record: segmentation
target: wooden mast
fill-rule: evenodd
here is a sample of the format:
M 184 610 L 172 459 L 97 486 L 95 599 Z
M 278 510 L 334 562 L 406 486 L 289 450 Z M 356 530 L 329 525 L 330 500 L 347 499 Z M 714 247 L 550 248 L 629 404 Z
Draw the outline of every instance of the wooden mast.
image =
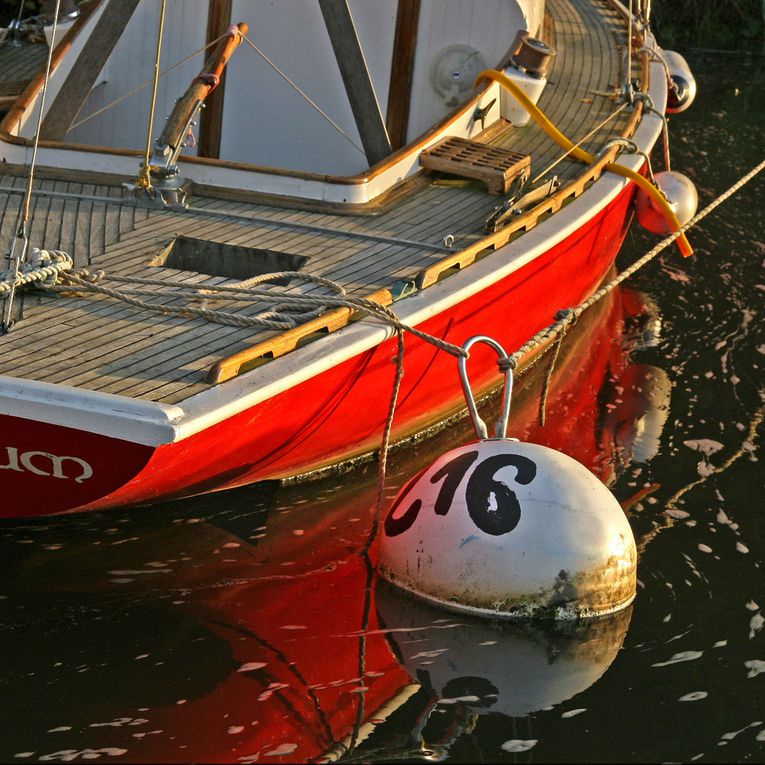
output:
M 387 109 L 387 130 L 393 150 L 400 148 L 406 143 L 412 84 L 421 0 L 399 0 L 398 3 Z
M 223 69 L 218 86 L 209 95 L 205 103 L 205 107 L 201 113 L 198 148 L 198 156 L 213 158 L 219 158 L 221 146 L 223 111 L 226 73 Z M 225 33 L 231 24 L 232 12 L 232 0 L 209 0 L 206 44 L 210 43 Z
M 63 140 L 71 125 L 87 99 L 93 85 L 134 12 L 139 0 L 110 0 L 107 5 L 84 46 L 42 123 L 40 134 L 40 139 L 59 141 Z
M 320 6 L 346 90 L 368 162 L 373 165 L 390 155 L 392 151 L 385 124 L 382 116 L 348 5 L 347 0 L 319 0 Z

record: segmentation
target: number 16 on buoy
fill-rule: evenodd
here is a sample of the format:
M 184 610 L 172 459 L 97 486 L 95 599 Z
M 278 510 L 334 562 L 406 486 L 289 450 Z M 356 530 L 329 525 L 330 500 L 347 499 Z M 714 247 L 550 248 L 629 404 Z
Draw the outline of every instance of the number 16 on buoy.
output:
M 450 609 L 501 618 L 579 618 L 603 615 L 626 607 L 635 599 L 637 554 L 633 532 L 617 500 L 593 473 L 569 456 L 544 446 L 506 437 L 514 374 L 503 347 L 490 337 L 474 335 L 462 346 L 467 352 L 476 343 L 486 343 L 496 351 L 505 379 L 502 410 L 492 439 L 478 413 L 467 375 L 466 358 L 459 358 L 460 377 L 478 440 L 447 452 L 403 487 L 386 516 L 381 540 L 379 575 L 397 586 Z

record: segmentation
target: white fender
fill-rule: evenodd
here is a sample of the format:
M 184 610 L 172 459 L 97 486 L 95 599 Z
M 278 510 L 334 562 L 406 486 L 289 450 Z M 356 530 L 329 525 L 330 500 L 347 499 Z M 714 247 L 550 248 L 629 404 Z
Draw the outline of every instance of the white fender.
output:
M 695 215 L 698 205 L 698 195 L 694 184 L 687 176 L 675 171 L 663 171 L 655 174 L 654 179 L 658 188 L 663 193 L 682 226 Z M 635 200 L 636 215 L 641 225 L 649 231 L 662 236 L 671 233 L 668 221 L 657 205 L 655 200 L 642 189 L 638 189 Z

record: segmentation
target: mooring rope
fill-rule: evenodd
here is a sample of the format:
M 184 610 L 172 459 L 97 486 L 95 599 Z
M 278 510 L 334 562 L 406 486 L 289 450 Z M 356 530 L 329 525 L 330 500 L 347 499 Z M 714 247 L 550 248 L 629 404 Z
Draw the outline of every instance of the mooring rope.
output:
M 276 320 L 259 316 L 251 316 L 188 306 L 175 306 L 147 301 L 130 295 L 123 290 L 112 289 L 95 283 L 95 279 L 106 276 L 105 272 L 92 273 L 84 268 L 74 272 L 61 272 L 63 285 L 108 296 L 149 312 L 205 319 L 211 322 L 246 328 L 259 326 L 274 329 L 291 329 L 298 325 L 299 320 L 293 317 Z M 403 323 L 391 309 L 370 299 L 341 294 L 337 296 L 327 295 L 312 296 L 307 294 L 295 295 L 281 291 L 271 295 L 264 291 L 259 294 L 264 299 L 291 303 L 294 307 L 319 308 L 349 308 L 364 314 L 371 318 L 378 318 L 397 330 L 408 332 L 455 356 L 468 356 L 461 347 Z M 280 272 L 260 276 L 261 281 L 283 277 L 304 278 L 305 274 L 298 272 Z M 215 285 L 204 285 L 205 292 L 220 289 Z M 340 285 L 334 284 L 338 291 L 344 290 Z M 61 290 L 62 285 L 56 285 L 56 290 Z M 322 280 L 329 285 L 331 280 Z M 222 290 L 233 289 L 222 286 Z
M 615 288 L 652 260 L 676 240 L 739 190 L 765 169 L 765 159 L 714 200 L 679 229 L 666 237 L 647 253 L 594 293 L 586 300 L 576 306 L 563 309 L 556 314 L 556 321 L 538 332 L 509 357 L 514 368 L 526 354 L 553 339 L 573 322 L 586 310 L 608 294 Z
M 390 403 L 379 452 L 378 487 L 375 512 L 369 536 L 361 553 L 367 554 L 377 534 L 384 496 L 388 454 L 396 406 L 404 370 L 404 333 L 408 332 L 454 356 L 467 358 L 469 354 L 464 348 L 403 323 L 392 309 L 371 300 L 347 295 L 342 286 L 328 279 L 299 272 L 279 272 L 259 276 L 234 285 L 191 285 L 187 283 L 122 276 L 109 277 L 104 271 L 91 272 L 86 269 L 71 270 L 71 258 L 60 252 L 46 254 L 57 261 L 24 274 L 0 274 L 0 294 L 13 291 L 18 285 L 35 283 L 46 289 L 91 291 L 113 298 L 150 312 L 200 318 L 219 323 L 242 327 L 260 326 L 275 329 L 293 328 L 300 321 L 296 316 L 280 317 L 264 314 L 250 316 L 188 306 L 174 306 L 146 301 L 128 294 L 123 290 L 111 289 L 95 282 L 108 278 L 141 285 L 166 286 L 193 291 L 193 298 L 207 297 L 217 292 L 248 293 L 257 299 L 315 311 L 329 308 L 346 307 L 368 317 L 380 320 L 397 330 L 398 346 L 396 369 Z M 511 355 L 498 360 L 499 369 L 515 368 L 524 356 L 561 336 L 583 313 L 648 263 L 765 169 L 763 160 L 680 228 L 666 237 L 644 255 L 578 305 L 558 311 L 555 322 L 539 331 Z M 299 279 L 332 289 L 336 295 L 295 294 L 284 291 L 252 290 L 257 285 L 270 280 L 284 278 Z M 55 273 L 61 283 L 54 286 L 45 284 Z M 38 251 L 43 261 L 46 253 Z

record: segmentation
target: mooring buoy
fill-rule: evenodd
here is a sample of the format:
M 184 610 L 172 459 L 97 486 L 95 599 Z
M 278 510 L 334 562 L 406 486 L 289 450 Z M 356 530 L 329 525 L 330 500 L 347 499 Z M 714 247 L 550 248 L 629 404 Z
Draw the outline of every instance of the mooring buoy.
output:
M 653 176 L 655 184 L 666 199 L 682 226 L 692 219 L 696 212 L 698 205 L 698 195 L 694 184 L 688 177 L 681 173 L 674 171 L 660 171 Z M 666 216 L 659 207 L 656 201 L 641 188 L 637 189 L 635 203 L 636 214 L 640 224 L 650 232 L 663 236 L 669 234 L 672 230 Z
M 493 438 L 488 437 L 486 426 L 478 414 L 467 376 L 465 359 L 460 359 L 460 375 L 468 406 L 479 440 L 449 451 L 405 485 L 395 499 L 383 524 L 378 572 L 386 580 L 425 599 L 451 609 L 502 618 L 578 618 L 612 613 L 630 604 L 635 597 L 637 552 L 630 525 L 614 496 L 587 468 L 563 453 L 538 444 L 526 443 L 505 436 L 513 382 L 512 368 L 506 364 L 502 412 Z M 507 354 L 493 338 L 476 335 L 463 344 L 466 351 L 476 342 L 488 343 L 504 361 Z

